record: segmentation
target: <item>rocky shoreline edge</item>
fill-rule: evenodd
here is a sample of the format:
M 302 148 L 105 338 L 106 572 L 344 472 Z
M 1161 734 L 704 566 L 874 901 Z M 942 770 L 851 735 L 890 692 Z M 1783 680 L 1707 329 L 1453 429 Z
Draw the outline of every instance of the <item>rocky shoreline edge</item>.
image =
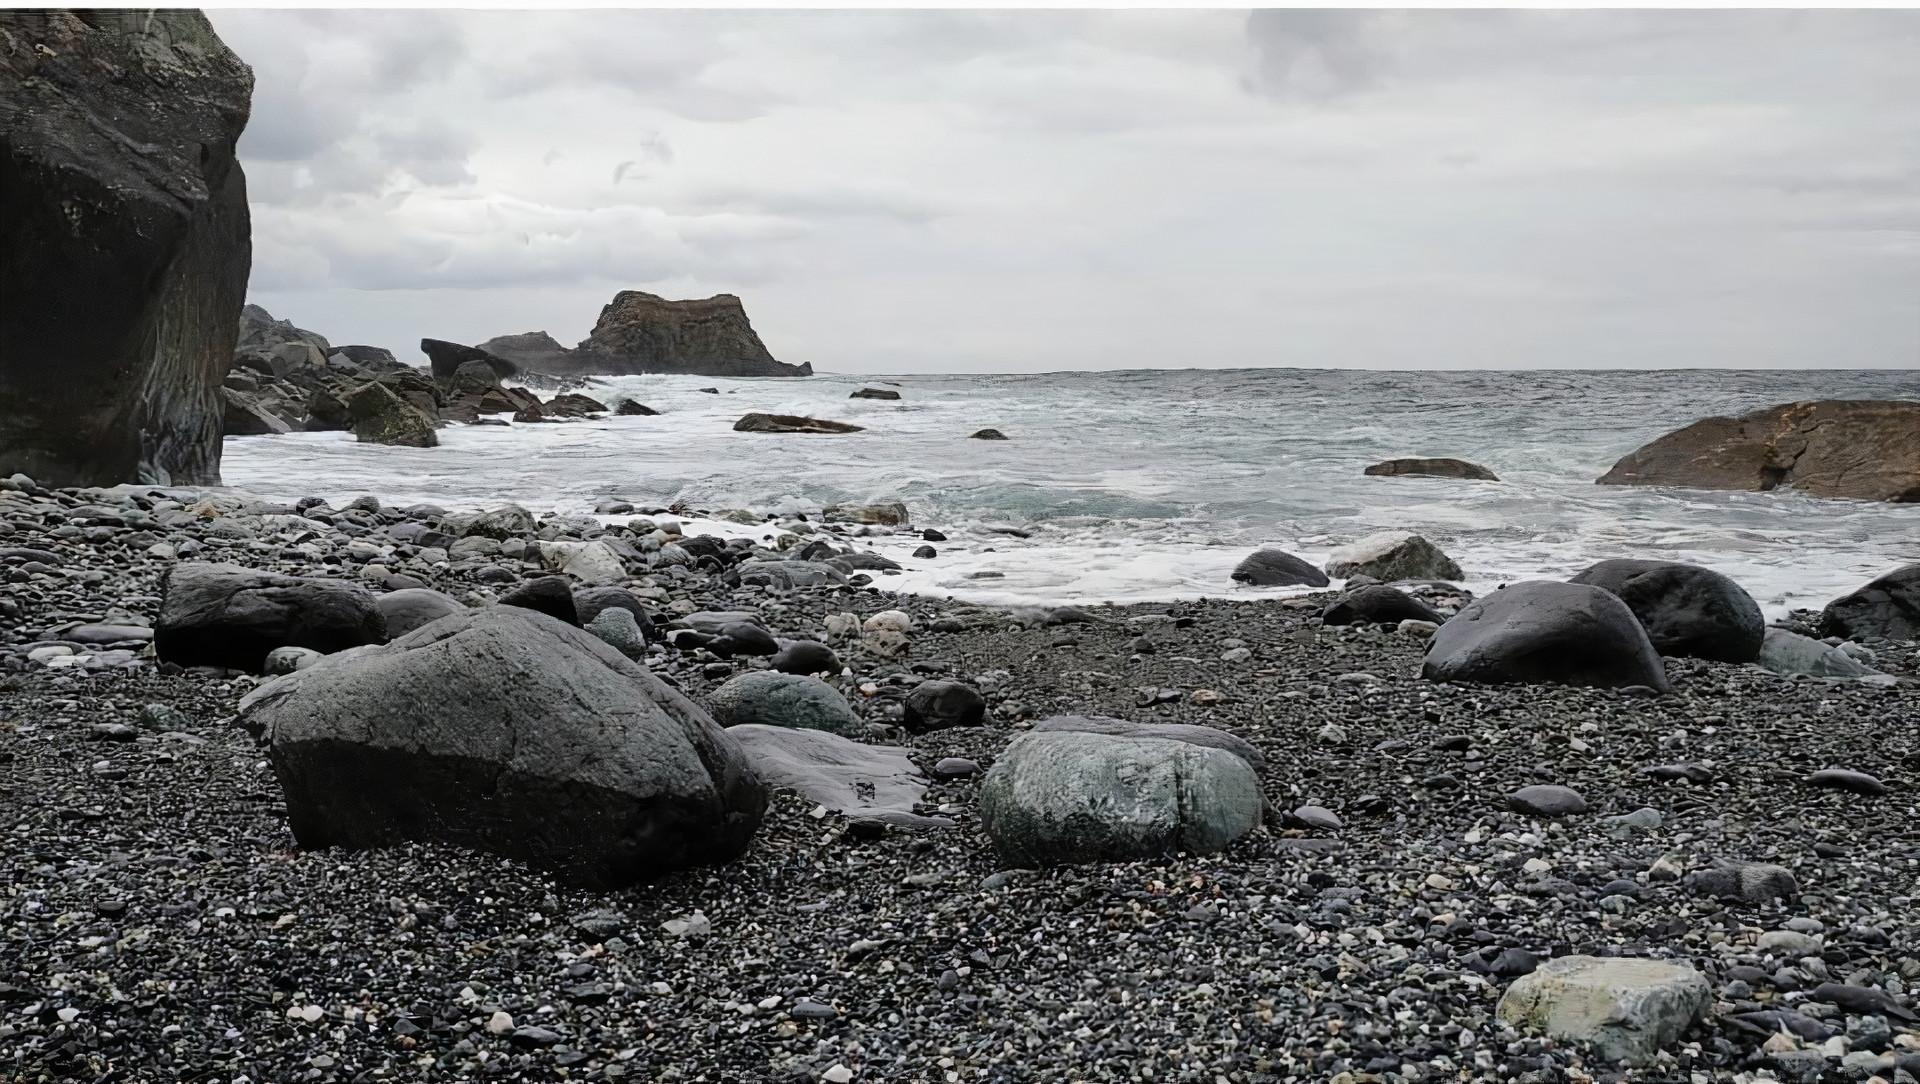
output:
M 0 750 L 8 815 L 0 1062 L 23 1080 L 96 1079 L 115 1070 L 178 1079 L 1342 1080 L 1870 1080 L 1920 1075 L 1914 988 L 1920 981 L 1920 815 L 1912 782 L 1920 762 L 1920 661 L 1910 643 L 1861 650 L 1894 684 L 1785 677 L 1756 666 L 1676 656 L 1659 660 L 1668 689 L 1441 683 L 1421 678 L 1427 630 L 1398 623 L 1323 624 L 1337 594 L 1014 612 L 884 592 L 884 567 L 857 568 L 860 535 L 898 525 L 810 523 L 814 560 L 758 578 L 653 513 L 645 530 L 610 532 L 597 520 L 497 518 L 460 553 L 438 510 L 289 506 L 137 488 L 51 491 L 17 483 L 0 491 Z M 262 676 L 151 658 L 167 570 L 204 562 L 487 602 L 570 571 L 579 600 L 603 575 L 639 601 L 654 635 L 627 647 L 659 679 L 704 706 L 744 674 L 772 673 L 751 629 L 673 628 L 695 614 L 736 614 L 783 644 L 820 643 L 843 668 L 827 677 L 870 747 L 902 749 L 925 788 L 904 816 L 848 815 L 778 785 L 741 856 L 605 892 L 579 888 L 486 851 L 422 842 L 363 850 L 302 850 L 275 769 L 239 710 Z M 981 821 L 984 781 L 1011 744 L 1062 714 L 1217 729 L 1248 748 L 1264 816 L 1222 851 L 1029 867 L 1007 861 Z M 1552 959 L 1585 957 L 1669 960 L 1697 972 L 1704 989 L 1648 1009 L 1665 1040 L 1641 1057 L 1502 1017 L 1501 997 Z M 978 725 L 926 728 L 914 693 L 931 679 L 978 691 Z M 609 569 L 584 545 L 612 536 L 645 553 L 646 573 Z M 1866 773 L 1878 792 L 1829 773 Z

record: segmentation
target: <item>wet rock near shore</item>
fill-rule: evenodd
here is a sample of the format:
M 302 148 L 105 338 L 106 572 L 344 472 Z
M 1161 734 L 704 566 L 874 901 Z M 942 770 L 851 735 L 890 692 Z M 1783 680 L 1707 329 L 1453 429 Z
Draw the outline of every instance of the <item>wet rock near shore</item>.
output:
M 1623 458 L 1597 482 L 1612 485 L 1652 485 L 1756 491 L 1791 489 L 1811 496 L 1899 502 L 1920 501 L 1920 442 L 1913 438 L 1920 429 L 1920 401 L 1821 400 L 1776 405 L 1735 417 L 1709 417 L 1653 440 Z

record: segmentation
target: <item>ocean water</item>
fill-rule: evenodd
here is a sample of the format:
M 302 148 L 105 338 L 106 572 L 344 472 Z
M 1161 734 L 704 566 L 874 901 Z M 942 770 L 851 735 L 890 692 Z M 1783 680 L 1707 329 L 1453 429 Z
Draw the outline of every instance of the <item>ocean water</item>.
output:
M 998 604 L 1150 601 L 1263 594 L 1230 582 L 1228 572 L 1253 547 L 1276 544 L 1317 562 L 1339 545 L 1379 529 L 1422 532 L 1460 562 L 1475 591 L 1526 578 L 1562 578 L 1603 557 L 1648 557 L 1697 561 L 1735 576 L 1770 613 L 1824 602 L 1901 563 L 1920 561 L 1920 506 L 1822 500 L 1799 496 L 1598 486 L 1593 481 L 1638 444 L 1701 417 L 1807 398 L 1920 398 L 1920 371 L 1402 372 L 1275 369 L 976 376 L 819 377 L 780 381 L 653 376 L 609 378 L 589 392 L 608 402 L 635 397 L 663 414 L 561 424 L 444 428 L 436 450 L 363 446 L 341 432 L 228 439 L 222 472 L 230 488 L 275 499 L 379 497 L 470 509 L 512 500 L 536 511 L 590 512 L 601 500 L 806 513 L 837 501 L 904 500 L 916 523 L 951 535 L 933 561 L 910 558 L 917 539 L 876 539 L 873 547 L 909 566 L 884 587 Z M 1501 483 L 1362 476 L 1367 463 L 1404 455 L 1457 456 L 1491 467 Z M 802 414 L 863 424 L 865 432 L 842 435 L 735 434 L 730 425 L 747 411 Z M 848 399 L 862 385 L 898 389 L 901 402 Z M 989 425 L 1009 434 L 1007 442 L 970 441 L 967 434 Z M 1024 539 L 991 531 L 1008 524 L 1032 533 Z M 729 524 L 728 534 L 765 534 Z

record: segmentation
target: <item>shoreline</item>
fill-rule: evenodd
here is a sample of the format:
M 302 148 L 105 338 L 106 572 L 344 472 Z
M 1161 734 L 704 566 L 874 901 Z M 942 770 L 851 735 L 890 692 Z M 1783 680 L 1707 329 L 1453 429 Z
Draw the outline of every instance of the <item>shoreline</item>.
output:
M 1259 783 L 1276 818 L 1221 854 L 1007 873 L 975 815 L 979 776 L 932 779 L 921 809 L 955 827 L 857 832 L 851 819 L 779 791 L 745 857 L 611 893 L 579 892 L 504 859 L 440 846 L 299 852 L 262 751 L 231 717 L 255 678 L 188 671 L 24 667 L 8 652 L 0 694 L 14 846 L 4 863 L 11 1067 L 37 1079 L 121 1065 L 178 1076 L 475 1078 L 657 1079 L 688 1065 L 732 1079 L 819 1079 L 843 1065 L 859 1080 L 1123 1080 L 1150 1066 L 1159 1080 L 1558 1080 L 1576 1066 L 1603 1079 L 1744 1081 L 1778 1054 L 1742 1017 L 1779 1010 L 1856 1041 L 1886 1071 L 1920 1072 L 1920 1030 L 1893 1020 L 1889 1039 L 1806 994 L 1827 978 L 1920 990 L 1920 812 L 1913 780 L 1920 745 L 1887 720 L 1920 717 L 1920 689 L 1792 681 L 1750 666 L 1668 659 L 1671 696 L 1549 686 L 1440 686 L 1418 679 L 1421 640 L 1390 629 L 1320 627 L 1326 596 L 1089 608 L 1069 623 L 876 588 L 751 589 L 695 574 L 653 577 L 650 608 L 753 609 L 777 633 L 816 634 L 832 613 L 903 609 L 915 624 L 904 658 L 840 644 L 851 674 L 834 680 L 880 743 L 903 746 L 923 769 L 954 756 L 985 766 L 1035 719 L 1066 711 L 1215 726 L 1247 739 L 1266 758 Z M 210 516 L 178 528 L 108 527 L 0 492 L 1 543 L 57 556 L 38 572 L 9 557 L 20 628 L 79 617 L 151 619 L 163 559 L 148 547 L 197 539 L 194 557 L 309 574 L 364 576 L 339 530 L 288 543 Z M 1714 988 L 1714 1014 L 1656 1067 L 1624 1077 L 1574 1047 L 1514 1030 L 1491 1014 L 1521 963 L 1574 951 L 1681 959 L 1700 969 Z M 930 673 L 975 684 L 987 698 L 988 725 L 909 735 L 895 726 L 906 691 Z M 1796 898 L 1729 903 L 1649 871 L 1709 869 L 1716 860 L 1780 863 L 1798 880 Z M 654 647 L 647 664 L 698 701 L 753 663 Z M 1516 814 L 1503 796 L 1532 782 L 1575 786 L 1594 808 L 1557 821 Z M 1895 789 L 1878 799 L 1814 788 L 1803 778 L 1827 765 L 1873 771 Z M 1757 947 L 1762 932 L 1816 929 L 1820 955 L 1796 961 Z M 505 590 L 450 568 L 423 578 L 454 595 Z M 557 1038 L 532 1044 L 487 1030 L 500 1012 Z M 1908 680 L 1920 677 L 1912 648 L 1882 650 L 1875 664 Z M 1648 767 L 1702 764 L 1700 779 L 1659 779 Z M 661 924 L 699 913 L 712 932 L 678 935 Z M 1289 818 L 1302 805 L 1330 809 L 1339 828 Z M 1795 1039 L 1794 1054 L 1828 1064 L 1819 1041 Z M 1629 827 L 1615 817 L 1657 810 L 1658 827 Z

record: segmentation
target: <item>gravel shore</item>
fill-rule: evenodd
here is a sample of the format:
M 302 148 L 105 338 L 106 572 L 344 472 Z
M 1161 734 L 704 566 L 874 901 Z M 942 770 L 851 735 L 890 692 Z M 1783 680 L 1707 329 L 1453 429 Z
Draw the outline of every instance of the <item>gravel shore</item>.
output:
M 156 617 L 159 572 L 180 557 L 370 580 L 366 517 L 331 517 L 327 533 L 211 508 L 188 523 L 100 493 L 0 494 L 0 791 L 7 831 L 0 880 L 0 1076 L 19 1081 L 641 1080 L 1013 1081 L 1914 1080 L 1919 1070 L 1920 942 L 1920 661 L 1914 645 L 1879 645 L 1873 665 L 1906 680 L 1894 686 L 1790 680 L 1754 667 L 1670 658 L 1670 696 L 1554 686 L 1442 686 L 1419 679 L 1422 639 L 1387 628 L 1322 628 L 1317 615 L 1332 595 L 1012 613 L 863 587 L 739 588 L 685 568 L 654 577 L 664 609 L 752 609 L 781 634 L 821 634 L 829 614 L 903 609 L 915 623 L 905 657 L 840 646 L 853 674 L 835 681 L 882 741 L 907 747 L 922 766 L 965 757 L 983 768 L 1031 721 L 1064 712 L 1221 727 L 1258 747 L 1271 823 L 1222 854 L 1030 871 L 1003 870 L 974 815 L 978 774 L 934 779 L 925 806 L 957 827 L 873 831 L 781 791 L 745 858 L 610 894 L 575 891 L 498 857 L 421 845 L 359 853 L 297 851 L 265 752 L 233 717 L 255 677 L 154 665 L 126 645 L 69 645 L 101 666 L 44 664 L 70 621 L 142 625 Z M 1690 962 L 1713 986 L 1713 1015 L 1656 1065 L 1626 1071 L 1495 1019 L 1498 995 L 1542 959 L 1571 953 L 1660 957 Z M 905 693 L 929 674 L 966 681 L 987 695 L 989 725 L 912 735 L 896 727 Z M 1791 871 L 1797 894 L 1762 900 L 1721 899 L 1694 876 L 1719 861 L 1772 863 Z M 532 570 L 506 558 L 432 566 L 389 553 L 383 566 L 458 596 L 499 594 L 483 569 Z M 697 700 L 754 663 L 656 647 L 650 665 Z M 1540 782 L 1575 788 L 1590 809 L 1554 821 L 1515 813 L 1507 795 Z M 1826 981 L 1882 990 L 1892 1008 L 1852 1013 L 1811 993 Z M 1831 766 L 1872 773 L 1888 792 L 1869 796 L 1807 782 Z

